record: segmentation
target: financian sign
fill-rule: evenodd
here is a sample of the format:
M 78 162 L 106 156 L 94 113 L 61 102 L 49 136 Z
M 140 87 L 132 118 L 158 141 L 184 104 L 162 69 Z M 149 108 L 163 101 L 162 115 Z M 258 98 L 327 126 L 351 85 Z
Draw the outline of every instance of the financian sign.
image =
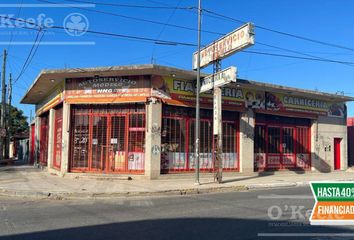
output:
M 200 67 L 204 67 L 216 60 L 222 59 L 238 51 L 240 51 L 249 46 L 254 45 L 254 34 L 253 30 L 254 26 L 250 23 L 248 23 L 226 35 L 200 50 Z M 193 55 L 193 69 L 196 70 L 197 68 L 197 51 Z

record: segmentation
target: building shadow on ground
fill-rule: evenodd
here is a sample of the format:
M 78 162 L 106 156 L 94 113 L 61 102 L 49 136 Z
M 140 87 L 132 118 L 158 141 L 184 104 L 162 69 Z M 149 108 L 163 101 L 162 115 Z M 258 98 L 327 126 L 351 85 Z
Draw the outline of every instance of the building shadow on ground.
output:
M 137 221 L 99 225 L 70 228 L 55 230 L 0 236 L 0 240 L 12 240 L 29 239 L 34 240 L 39 239 L 54 240 L 83 239 L 87 240 L 98 239 L 127 239 L 131 240 L 142 239 L 154 239 L 158 240 L 163 239 L 204 239 L 202 240 L 213 239 L 285 239 L 339 239 L 335 237 L 331 238 L 331 234 L 337 233 L 352 233 L 352 231 L 342 229 L 339 227 L 315 226 L 295 224 L 285 221 L 280 221 L 276 222 L 272 221 L 246 219 L 226 218 L 181 218 L 179 219 L 166 219 Z M 278 236 L 274 235 L 269 236 L 269 234 L 288 234 L 293 234 L 293 237 Z M 322 234 L 321 238 L 316 237 L 316 233 Z M 346 238 L 344 237 L 340 239 L 353 239 L 353 236 Z M 304 234 L 313 234 L 305 237 Z M 323 238 L 323 234 L 327 234 L 325 238 Z M 295 234 L 303 234 L 298 236 Z

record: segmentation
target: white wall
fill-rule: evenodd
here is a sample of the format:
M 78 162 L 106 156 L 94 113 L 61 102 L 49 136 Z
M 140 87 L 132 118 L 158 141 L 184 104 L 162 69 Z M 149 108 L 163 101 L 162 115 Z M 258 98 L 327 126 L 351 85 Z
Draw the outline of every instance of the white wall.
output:
M 240 114 L 240 155 L 239 153 L 240 161 L 240 172 L 245 173 L 253 173 L 254 171 L 254 132 L 255 122 L 254 113 L 252 109 L 248 109 L 247 112 L 243 113 Z
M 160 176 L 161 160 L 161 133 L 162 111 L 162 105 L 161 101 L 153 98 L 148 101 L 146 105 L 146 125 L 145 148 L 145 176 L 149 179 L 156 179 Z
M 315 170 L 324 172 L 333 171 L 334 169 L 334 138 L 343 138 L 340 145 L 341 151 L 341 170 L 347 170 L 347 133 L 346 118 L 340 118 L 321 116 L 316 120 L 312 121 L 311 131 L 311 135 L 312 169 Z

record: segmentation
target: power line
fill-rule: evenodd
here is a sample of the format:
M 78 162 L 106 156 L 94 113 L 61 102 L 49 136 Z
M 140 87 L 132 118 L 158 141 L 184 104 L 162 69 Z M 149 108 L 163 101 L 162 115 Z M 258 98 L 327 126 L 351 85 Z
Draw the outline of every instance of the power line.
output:
M 17 63 L 16 65 L 16 61 L 11 61 L 13 62 L 9 63 L 10 72 L 12 73 L 16 72 L 20 72 L 21 68 Z M 30 84 L 27 80 L 27 78 L 23 78 L 23 81 L 20 82 L 25 84 L 17 84 L 17 86 L 15 87 L 20 88 L 24 90 L 27 91 L 28 87 L 29 89 Z M 28 77 L 27 73 L 25 72 L 24 71 L 23 76 L 27 76 Z M 10 56 L 12 56 L 12 55 L 8 55 L 10 59 Z M 14 84 L 13 86 L 15 86 Z
M 196 44 L 186 42 L 182 42 L 165 40 L 161 40 L 145 37 L 136 36 L 132 35 L 127 35 L 108 32 L 96 31 L 92 30 L 88 30 L 85 32 L 97 35 L 101 35 L 113 37 L 124 38 L 138 40 L 148 42 L 152 42 L 156 44 L 168 45 L 175 46 L 182 45 L 180 46 L 185 46 L 196 47 Z M 8 19 L 14 21 L 18 21 L 26 23 L 38 28 L 43 28 L 40 26 L 35 24 L 35 23 L 27 21 L 23 19 L 14 18 L 6 16 L 0 16 L 0 18 L 3 18 Z M 70 27 L 55 26 L 53 26 L 45 29 L 54 29 L 69 30 L 78 31 L 78 29 L 68 28 Z M 31 29 L 34 30 L 39 30 L 37 29 Z
M 338 63 L 347 65 L 354 66 L 354 62 L 340 61 L 336 60 L 324 59 L 315 58 L 307 57 L 301 57 L 292 55 L 278 54 L 268 53 L 255 51 L 245 50 L 241 52 L 248 53 L 261 55 L 274 56 L 278 57 L 291 58 L 300 59 L 314 61 L 326 62 L 333 63 Z
M 121 7 L 132 8 L 152 9 L 164 9 L 171 10 L 169 9 L 176 10 L 186 10 L 195 9 L 195 7 L 182 7 L 176 6 L 177 7 L 164 6 L 148 6 L 144 5 L 126 4 L 120 4 L 103 2 L 87 1 L 69 0 L 64 0 L 69 2 L 84 3 L 93 4 L 105 6 Z
M 10 48 L 13 41 L 13 32 L 11 31 L 10 39 L 7 49 L 8 52 L 10 52 Z M 17 18 L 19 18 L 21 13 L 23 4 L 23 0 L 21 0 L 20 6 L 18 11 L 17 14 Z
M 336 60 L 332 60 L 327 58 L 320 57 L 310 54 L 304 53 L 297 51 L 285 48 L 275 46 L 259 42 L 257 42 L 258 44 L 269 47 L 284 51 L 290 52 L 298 54 L 312 58 L 315 58 L 321 60 L 331 61 L 335 61 L 339 63 L 340 63 L 340 62 Z
M 157 24 L 163 25 L 163 29 L 167 26 L 172 27 L 183 28 L 189 30 L 197 31 L 197 29 L 171 24 L 169 24 L 169 21 L 165 22 L 165 23 L 153 21 L 151 20 L 138 18 L 122 15 L 109 12 L 105 12 L 97 10 L 87 9 L 83 8 L 79 8 L 83 10 L 92 11 L 115 16 L 129 18 L 135 20 L 147 22 Z M 329 59 L 308 54 L 302 53 L 301 52 L 289 49 L 283 48 L 278 47 L 267 44 L 263 44 L 259 42 L 256 42 L 259 44 L 278 49 L 283 50 L 287 52 L 291 52 L 294 53 L 313 58 L 317 58 L 319 59 L 332 61 L 333 60 Z M 226 35 L 223 33 L 217 32 L 213 32 L 204 30 L 203 32 L 205 32 L 220 35 Z M 62 3 L 57 3 L 44 0 L 39 0 L 37 1 L 55 4 L 60 4 Z M 235 21 L 239 22 L 244 23 L 243 21 L 237 20 Z M 211 12 L 213 11 L 205 10 L 204 11 Z M 75 0 L 67 0 L 70 1 L 74 1 L 75 3 Z M 74 8 L 78 8 L 78 7 L 72 7 Z M 175 8 L 174 12 L 177 9 Z M 159 39 L 159 36 L 156 38 Z M 86 3 L 89 1 L 85 1 Z M 91 2 L 89 3 L 93 3 L 95 2 Z M 178 6 L 179 5 L 175 6 L 178 7 Z M 158 44 L 160 43 L 155 43 Z
M 152 0 L 144 0 L 150 2 L 150 3 L 159 4 L 161 6 L 173 7 L 172 6 L 172 5 L 164 3 L 165 2 L 161 2 Z
M 89 30 L 86 32 L 93 34 L 102 35 L 121 38 L 134 39 L 144 41 L 164 44 L 176 46 L 177 45 L 196 47 L 196 44 L 185 42 L 177 42 L 165 40 L 160 40 L 143 37 L 139 37 L 135 36 L 118 34 L 114 33 L 103 32 L 97 31 Z M 334 63 L 337 63 L 349 65 L 353 65 L 354 63 L 354 62 L 341 61 L 337 60 L 328 59 L 324 59 L 316 57 L 301 57 L 292 55 L 278 54 L 266 53 L 264 52 L 252 51 L 245 50 L 242 52 L 263 55 L 274 56 L 288 58 L 293 58 L 306 60 L 315 61 Z M 0 16 L 0 18 L 4 18 L 12 20 L 20 21 L 25 22 L 34 26 L 41 27 L 31 22 L 28 22 L 22 19 L 18 19 L 5 16 Z M 54 26 L 50 28 L 58 29 L 77 30 L 75 29 L 67 28 L 59 26 Z M 35 30 L 37 29 L 33 29 L 31 30 Z
M 35 41 L 34 41 L 29 53 L 25 61 L 19 74 L 13 83 L 14 84 L 20 79 L 23 74 L 27 69 L 33 59 L 33 58 L 37 51 L 40 43 L 44 35 L 44 31 L 41 29 L 39 29 L 36 36 Z M 41 34 L 42 32 L 42 36 Z
M 62 5 L 67 6 L 71 8 L 78 9 L 85 11 L 98 13 L 112 16 L 122 18 L 128 19 L 136 21 L 145 22 L 158 25 L 173 27 L 181 29 L 183 29 L 191 31 L 197 31 L 197 29 L 192 27 L 185 26 L 179 25 L 163 22 L 142 18 L 135 17 L 116 13 L 98 10 L 71 6 L 67 4 L 63 3 L 59 3 L 45 0 L 38 0 L 36 1 L 42 2 L 59 5 Z M 204 30 L 203 32 L 211 34 L 215 34 L 219 35 L 221 34 L 213 31 Z
M 156 38 L 159 39 L 160 39 L 160 38 L 166 27 L 169 23 L 174 15 L 176 11 L 176 9 L 180 4 L 182 0 L 179 0 L 179 1 L 176 6 L 176 7 L 172 12 L 168 18 L 165 25 L 163 25 L 163 26 Z M 157 45 L 153 45 L 153 48 L 151 56 L 151 63 L 153 63 L 155 50 L 156 46 Z
M 323 45 L 339 48 L 347 50 L 354 51 L 354 48 L 352 48 L 336 44 L 326 42 L 297 35 L 281 31 L 276 30 L 266 27 L 258 25 L 255 25 L 256 28 L 291 37 Z M 170 5 L 162 4 L 165 6 L 156 6 L 134 5 L 125 4 L 103 3 L 91 1 L 66 0 L 66 1 L 73 2 L 90 3 L 100 5 L 113 6 L 120 7 L 143 8 L 157 8 L 174 9 L 191 10 L 196 8 L 194 7 L 171 7 Z M 83 10 L 90 11 L 98 12 L 103 14 L 114 15 L 120 17 L 132 19 L 134 20 L 148 22 L 156 24 L 161 24 L 167 26 L 180 28 L 190 30 L 197 31 L 197 29 L 173 24 L 168 24 L 160 22 L 123 15 L 110 12 L 106 12 L 97 10 L 87 9 L 76 7 L 72 8 L 78 8 Z M 218 13 L 207 9 L 202 10 L 208 13 L 219 17 L 219 19 L 225 19 L 233 21 L 238 23 L 245 24 L 246 22 L 241 20 Z M 204 30 L 202 32 L 213 34 L 221 35 L 222 34 L 217 32 Z M 39 0 L 37 1 L 50 3 L 55 4 L 61 4 L 59 3 L 55 3 L 43 0 Z
M 262 26 L 258 25 L 255 25 L 255 27 L 263 30 L 271 32 L 290 37 L 296 38 L 302 40 L 319 44 L 337 48 L 343 49 L 351 51 L 354 51 L 354 48 L 352 48 L 340 45 L 322 41 L 305 37 L 298 35 L 293 34 L 281 31 L 276 30 Z M 217 13 L 213 11 L 206 9 L 204 9 L 202 10 L 210 14 L 235 22 L 243 24 L 247 23 L 247 22 L 231 17 L 227 16 L 223 14 Z

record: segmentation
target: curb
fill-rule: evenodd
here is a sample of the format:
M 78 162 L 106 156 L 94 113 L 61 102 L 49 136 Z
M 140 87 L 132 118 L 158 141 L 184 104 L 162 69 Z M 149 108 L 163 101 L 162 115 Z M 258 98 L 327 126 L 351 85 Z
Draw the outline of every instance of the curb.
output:
M 100 199 L 105 199 L 133 197 L 171 196 L 175 196 L 192 195 L 201 194 L 222 192 L 241 191 L 247 191 L 249 187 L 242 185 L 237 185 L 239 186 L 234 186 L 206 188 L 196 188 L 182 189 L 166 190 L 150 192 L 128 192 L 106 193 L 80 193 L 58 192 L 42 192 L 38 191 L 36 192 L 20 190 L 21 191 L 10 189 L 0 189 L 0 195 L 2 196 L 27 198 L 42 199 L 66 200 L 83 199 L 93 199 L 91 200 Z
M 98 199 L 109 199 L 120 198 L 133 197 L 176 196 L 191 195 L 211 193 L 231 192 L 235 192 L 253 190 L 287 188 L 295 187 L 308 186 L 310 181 L 302 181 L 300 182 L 287 182 L 275 183 L 253 184 L 246 185 L 226 186 L 199 188 L 176 189 L 147 192 L 142 191 L 140 192 L 122 192 L 108 193 L 104 192 L 100 193 L 85 193 L 63 192 L 34 191 L 19 190 L 0 188 L 0 196 L 28 198 L 41 199 L 64 200 L 87 199 L 93 200 Z M 331 181 L 353 181 L 354 178 L 336 179 Z

